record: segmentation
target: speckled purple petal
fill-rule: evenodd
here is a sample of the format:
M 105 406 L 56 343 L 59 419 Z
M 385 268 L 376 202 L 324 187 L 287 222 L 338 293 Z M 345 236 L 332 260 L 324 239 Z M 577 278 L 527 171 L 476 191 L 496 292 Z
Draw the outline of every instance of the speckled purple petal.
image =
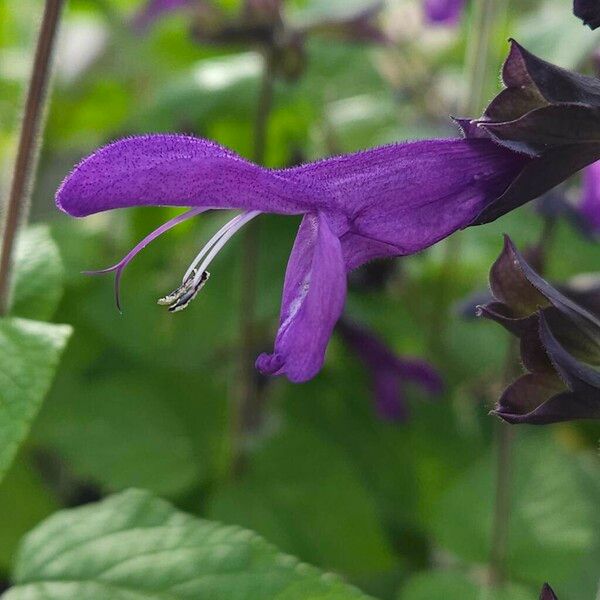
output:
M 208 140 L 180 135 L 149 135 L 123 139 L 102 148 L 82 161 L 65 180 L 57 193 L 56 201 L 59 208 L 70 215 L 80 217 L 111 209 L 148 205 L 214 208 L 238 208 L 284 214 L 300 214 L 315 207 L 315 200 L 311 202 L 310 191 L 306 185 L 283 178 L 275 171 L 262 168 L 240 157 L 232 151 Z
M 465 0 L 424 0 L 424 11 L 427 21 L 432 24 L 439 24 L 451 26 L 455 25 L 460 21 L 464 8 Z
M 291 382 L 301 382 L 311 379 L 320 369 L 323 363 L 326 349 L 334 327 L 342 311 L 346 294 L 346 272 L 339 240 L 332 232 L 325 216 L 308 214 L 303 219 L 291 254 L 286 273 L 279 326 L 273 354 L 261 354 L 256 361 L 257 368 L 264 374 L 276 375 L 285 374 Z
M 390 145 L 319 161 L 280 172 L 285 176 L 322 187 L 324 209 L 340 216 L 337 222 L 338 233 L 348 233 L 362 237 L 359 248 L 348 248 L 349 263 L 354 267 L 376 257 L 405 255 L 420 251 L 458 230 L 469 225 L 480 211 L 494 202 L 529 161 L 527 157 L 516 154 L 486 139 L 450 139 L 446 140 L 428 140 Z
M 585 220 L 594 231 L 600 233 L 600 160 L 586 168 L 583 173 L 583 188 L 582 199 L 580 207 L 580 211 Z
M 58 207 L 74 216 L 83 216 L 110 209 L 144 205 L 163 205 L 212 208 L 234 208 L 284 214 L 324 212 L 337 237 L 347 236 L 344 252 L 350 269 L 379 256 L 412 254 L 429 246 L 472 222 L 476 215 L 497 199 L 529 160 L 486 139 L 429 140 L 395 144 L 319 161 L 292 169 L 278 170 L 265 169 L 243 159 L 233 152 L 207 140 L 177 135 L 151 135 L 121 140 L 101 149 L 81 162 L 65 180 L 57 194 Z

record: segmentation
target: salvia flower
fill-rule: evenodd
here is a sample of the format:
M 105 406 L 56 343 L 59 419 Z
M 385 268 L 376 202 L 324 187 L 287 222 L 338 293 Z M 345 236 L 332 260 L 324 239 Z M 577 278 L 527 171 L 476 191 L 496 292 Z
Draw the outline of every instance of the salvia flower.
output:
M 279 327 L 273 353 L 260 355 L 256 365 L 264 374 L 284 374 L 292 381 L 307 381 L 321 369 L 328 341 L 345 304 L 347 272 L 375 258 L 407 255 L 420 251 L 473 222 L 474 218 L 501 194 L 529 160 L 487 139 L 428 140 L 394 144 L 286 169 L 267 169 L 245 160 L 232 151 L 207 140 L 177 135 L 149 135 L 124 139 L 104 147 L 81 162 L 65 180 L 57 193 L 57 206 L 72 216 L 80 217 L 108 210 L 136 206 L 186 206 L 189 211 L 171 220 L 140 242 L 123 260 L 105 271 L 115 271 L 118 282 L 123 269 L 144 246 L 177 223 L 210 209 L 231 209 L 243 211 L 214 235 L 195 258 L 183 278 L 181 287 L 164 299 L 173 311 L 184 307 L 206 282 L 208 267 L 229 239 L 244 225 L 262 213 L 303 216 L 286 270 Z
M 593 30 L 600 27 L 600 3 L 596 0 L 574 0 L 574 14 L 583 21 L 584 24 L 588 26 Z
M 427 362 L 418 358 L 397 356 L 377 335 L 365 328 L 343 317 L 338 323 L 337 330 L 348 347 L 353 351 L 369 372 L 375 406 L 380 417 L 386 420 L 398 422 L 404 421 L 409 417 L 405 388 L 409 384 L 415 384 L 431 395 L 439 395 L 443 389 L 443 381 L 438 372 Z
M 457 25 L 461 17 L 464 10 L 465 0 L 424 0 L 423 8 L 425 16 L 428 22 L 432 24 L 439 24 L 451 26 Z
M 563 69 L 544 61 L 530 53 L 513 40 L 510 52 L 503 66 L 502 77 L 506 88 L 493 99 L 480 119 L 473 121 L 459 119 L 458 123 L 467 137 L 489 137 L 507 147 L 533 158 L 520 175 L 494 204 L 489 205 L 478 218 L 479 223 L 488 222 L 531 199 L 539 196 L 584 167 L 600 159 L 600 80 Z
M 540 600 L 558 600 L 558 599 L 551 587 L 546 583 L 545 583 L 541 591 L 540 596 Z
M 599 313 L 593 311 L 594 301 L 586 302 L 574 300 L 549 283 L 536 273 L 514 246 L 509 238 L 505 237 L 504 249 L 490 270 L 490 285 L 494 300 L 480 307 L 480 314 L 499 323 L 520 339 L 521 360 L 528 373 L 520 377 L 505 390 L 493 412 L 509 423 L 542 424 L 584 418 L 600 418 L 600 324 Z

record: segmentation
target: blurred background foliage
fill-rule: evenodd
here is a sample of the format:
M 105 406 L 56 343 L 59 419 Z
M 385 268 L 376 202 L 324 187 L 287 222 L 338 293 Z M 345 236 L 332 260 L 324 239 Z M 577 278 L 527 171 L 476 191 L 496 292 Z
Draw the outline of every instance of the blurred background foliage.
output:
M 486 286 L 488 269 L 501 248 L 501 232 L 508 232 L 519 246 L 538 239 L 543 221 L 529 205 L 493 224 L 460 232 L 460 260 L 447 263 L 448 242 L 390 265 L 374 264 L 354 276 L 346 313 L 377 331 L 398 353 L 426 357 L 440 370 L 446 382 L 445 396 L 432 404 L 410 392 L 411 419 L 402 425 L 382 421 L 374 411 L 367 374 L 338 337 L 331 343 L 324 369 L 314 381 L 298 386 L 283 380 L 258 380 L 261 418 L 246 427 L 244 470 L 232 472 L 231 397 L 235 383 L 237 344 L 244 307 L 240 257 L 234 242 L 220 255 L 208 286 L 188 310 L 174 316 L 155 306 L 154 299 L 175 286 L 179 275 L 224 216 L 205 215 L 167 234 L 139 256 L 123 277 L 123 316 L 114 307 L 111 277 L 88 278 L 80 272 L 112 264 L 149 231 L 175 213 L 168 209 L 137 209 L 75 221 L 55 211 L 52 194 L 73 164 L 96 147 L 118 137 L 145 132 L 179 131 L 212 138 L 250 157 L 262 58 L 250 47 L 203 46 L 190 38 L 188 16 L 173 13 L 140 36 L 129 24 L 139 0 L 70 0 L 64 19 L 30 226 L 20 243 L 15 314 L 70 324 L 74 330 L 52 387 L 28 439 L 0 488 L 0 579 L 8 579 L 17 542 L 26 531 L 60 507 L 74 506 L 132 486 L 150 490 L 190 513 L 248 527 L 304 561 L 339 573 L 374 597 L 407 600 L 481 598 L 494 504 L 493 418 L 486 415 L 499 393 L 508 337 L 495 324 L 463 319 L 456 308 L 462 298 Z M 282 166 L 393 141 L 456 134 L 448 115 L 459 113 L 470 90 L 465 88 L 464 64 L 471 17 L 468 13 L 457 28 L 427 26 L 417 0 L 389 0 L 380 21 L 393 43 L 386 47 L 310 38 L 305 71 L 297 81 L 277 80 L 267 136 L 266 165 Z M 510 587 L 486 599 L 534 599 L 542 582 L 549 579 L 563 600 L 594 599 L 600 573 L 600 479 L 596 423 L 517 428 L 509 552 Z M 498 73 L 509 34 L 546 60 L 593 73 L 592 53 L 600 39 L 570 15 L 571 3 L 564 0 L 507 1 L 493 25 L 490 62 L 484 85 L 486 99 L 498 90 Z M 41 6 L 39 0 L 0 1 L 0 190 L 6 190 Z M 276 324 L 285 265 L 297 225 L 295 218 L 263 216 L 257 280 L 257 352 L 269 350 Z M 598 268 L 598 246 L 561 221 L 550 257 L 547 274 L 557 281 Z M 344 10 L 344 1 L 302 0 L 286 2 L 286 9 L 298 20 L 313 11 Z M 218 2 L 233 15 L 239 8 L 236 0 Z M 385 269 L 384 286 L 372 285 Z

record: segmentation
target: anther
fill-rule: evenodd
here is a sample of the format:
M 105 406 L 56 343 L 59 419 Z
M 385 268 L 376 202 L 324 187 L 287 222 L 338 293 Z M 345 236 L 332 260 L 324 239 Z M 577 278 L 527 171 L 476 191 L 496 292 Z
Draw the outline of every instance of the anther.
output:
M 203 287 L 210 276 L 210 272 L 203 271 L 200 277 L 196 279 L 197 273 L 194 269 L 181 286 L 166 296 L 156 301 L 160 305 L 167 305 L 169 312 L 176 312 L 185 309 Z

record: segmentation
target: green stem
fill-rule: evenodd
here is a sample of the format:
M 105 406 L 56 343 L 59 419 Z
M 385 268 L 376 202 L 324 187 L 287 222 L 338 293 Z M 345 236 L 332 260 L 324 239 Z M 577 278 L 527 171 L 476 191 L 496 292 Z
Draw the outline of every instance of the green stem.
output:
M 30 192 L 42 139 L 43 119 L 45 110 L 52 55 L 64 0 L 47 0 L 45 6 L 34 58 L 32 73 L 28 88 L 10 191 L 5 208 L 5 216 L 0 254 L 0 315 L 5 315 L 8 311 L 10 304 L 11 273 L 15 243 L 19 228 L 27 220 Z
M 489 584 L 498 588 L 504 585 L 506 578 L 506 562 L 508 553 L 509 527 L 511 504 L 512 461 L 514 434 L 513 426 L 499 420 L 495 424 L 496 454 L 496 473 L 495 496 L 489 564 Z M 518 370 L 519 363 L 517 359 L 518 345 L 517 339 L 511 337 L 508 344 L 502 377 L 502 387 L 506 387 L 514 378 L 515 374 Z
M 515 433 L 513 426 L 499 420 L 495 425 L 497 453 L 496 474 L 496 487 L 489 568 L 489 578 L 490 584 L 499 587 L 505 584 L 506 578 L 506 563 L 508 551 L 511 487 L 514 437 Z M 537 268 L 542 276 L 546 268 L 550 248 L 554 240 L 556 229 L 556 220 L 547 216 L 543 222 L 539 239 L 535 247 L 539 253 L 539 264 Z M 519 362 L 517 357 L 518 347 L 516 339 L 511 338 L 506 358 L 503 381 L 506 386 L 513 380 L 518 369 Z
M 465 61 L 465 87 L 459 109 L 460 116 L 476 117 L 481 113 L 485 101 L 486 85 L 488 81 L 491 31 L 496 18 L 501 12 L 503 0 L 476 0 L 472 3 L 473 9 L 469 30 L 474 33 L 468 37 Z M 461 247 L 461 233 L 457 232 L 445 241 L 444 255 L 441 267 L 441 277 L 438 284 L 434 302 L 429 339 L 429 348 L 432 353 L 439 347 L 439 341 L 442 336 L 446 319 L 445 309 L 450 293 L 448 286 L 460 257 Z
M 501 8 L 499 0 L 474 0 L 473 5 L 473 13 L 470 26 L 473 35 L 469 38 L 466 52 L 465 65 L 466 85 L 462 102 L 460 108 L 461 116 L 477 117 L 482 110 L 485 102 L 486 85 L 489 80 L 488 73 L 490 49 L 490 41 L 493 25 Z
M 232 412 L 232 470 L 235 475 L 243 466 L 243 448 L 247 422 L 255 422 L 253 415 L 260 407 L 256 376 L 254 369 L 254 357 L 256 350 L 255 319 L 256 297 L 256 287 L 258 268 L 260 236 L 259 222 L 254 221 L 243 232 L 242 243 L 241 270 L 240 342 L 238 377 L 238 388 Z M 272 106 L 274 82 L 274 50 L 268 47 L 264 54 L 264 65 L 258 100 L 254 131 L 253 161 L 258 164 L 264 163 L 267 143 L 268 121 Z
M 504 585 L 506 578 L 506 562 L 508 551 L 509 530 L 511 503 L 512 461 L 514 433 L 513 426 L 498 420 L 495 426 L 497 452 L 496 473 L 496 485 L 495 498 L 489 567 L 489 581 L 492 586 L 500 587 Z M 510 360 L 515 359 L 510 351 Z

